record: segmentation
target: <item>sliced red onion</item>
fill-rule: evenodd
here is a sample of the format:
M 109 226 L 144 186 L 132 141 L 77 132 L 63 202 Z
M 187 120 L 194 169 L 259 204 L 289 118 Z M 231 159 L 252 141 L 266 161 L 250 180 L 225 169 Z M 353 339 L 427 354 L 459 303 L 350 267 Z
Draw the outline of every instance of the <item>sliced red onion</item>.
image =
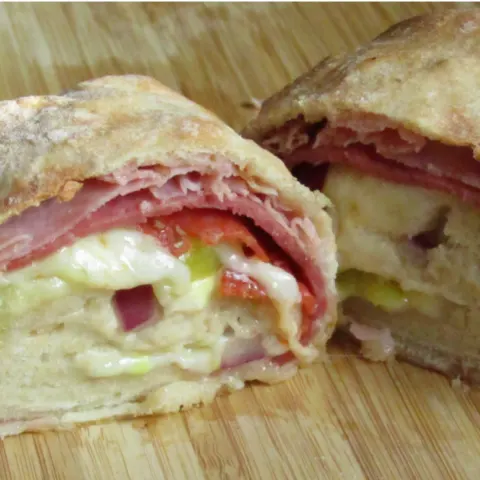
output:
M 232 338 L 228 340 L 225 346 L 224 352 L 221 364 L 221 368 L 224 369 L 232 368 L 252 361 L 264 358 L 266 355 L 265 349 L 262 345 L 261 336 L 257 336 L 251 339 L 241 338 Z
M 124 331 L 128 332 L 137 328 L 145 324 L 154 316 L 156 307 L 156 299 L 152 285 L 143 285 L 134 288 L 116 291 L 113 300 L 114 308 L 121 323 Z

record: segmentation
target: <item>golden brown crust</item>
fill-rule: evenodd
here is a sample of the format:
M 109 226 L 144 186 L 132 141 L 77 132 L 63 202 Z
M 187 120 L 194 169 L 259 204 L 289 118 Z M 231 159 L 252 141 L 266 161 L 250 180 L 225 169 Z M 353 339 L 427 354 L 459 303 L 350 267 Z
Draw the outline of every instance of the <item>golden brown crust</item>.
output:
M 314 68 L 265 102 L 259 114 L 245 129 L 244 136 L 259 141 L 268 133 L 301 115 L 309 122 L 318 122 L 325 118 L 334 119 L 339 115 L 351 112 L 373 114 L 385 117 L 413 131 L 448 144 L 472 146 L 476 157 L 480 158 L 480 84 L 480 9 L 476 8 L 447 10 L 449 11 L 409 19 L 392 27 L 366 46 L 358 49 L 351 55 L 343 55 L 325 59 Z
M 128 75 L 106 77 L 86 82 L 60 96 L 27 97 L 0 103 L 0 172 L 0 222 L 51 197 L 58 196 L 62 200 L 69 199 L 84 179 L 109 173 L 127 164 L 145 165 L 158 164 L 167 166 L 196 163 L 199 154 L 208 156 L 212 162 L 226 158 L 238 167 L 240 174 L 248 178 L 254 178 L 277 189 L 284 204 L 317 220 L 317 225 L 325 222 L 323 207 L 328 203 L 323 195 L 313 194 L 294 180 L 280 161 L 251 142 L 243 139 L 213 114 L 164 86 L 152 78 Z

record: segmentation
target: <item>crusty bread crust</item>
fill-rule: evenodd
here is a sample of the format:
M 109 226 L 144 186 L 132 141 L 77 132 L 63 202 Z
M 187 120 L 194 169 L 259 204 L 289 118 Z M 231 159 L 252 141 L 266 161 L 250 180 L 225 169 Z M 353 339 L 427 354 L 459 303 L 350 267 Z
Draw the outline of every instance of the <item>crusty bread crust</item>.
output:
M 69 429 L 76 425 L 97 423 L 114 419 L 130 419 L 136 417 L 163 414 L 174 413 L 194 407 L 211 403 L 217 394 L 222 391 L 222 383 L 217 380 L 191 382 L 181 381 L 159 388 L 143 398 L 138 400 L 117 405 L 94 409 L 64 412 L 51 412 L 43 416 L 36 414 L 30 419 L 21 419 L 0 423 L 0 439 L 9 436 L 27 432 Z
M 367 45 L 359 48 L 352 54 L 326 58 L 315 67 L 266 101 L 258 115 L 243 131 L 245 137 L 261 141 L 269 132 L 302 115 L 307 123 L 319 122 L 325 118 L 332 120 L 339 116 L 350 112 L 372 114 L 384 117 L 412 131 L 447 144 L 472 147 L 476 158 L 480 160 L 480 98 L 472 92 L 480 92 L 480 9 L 474 8 L 448 10 L 444 12 L 411 18 L 392 27 Z
M 479 387 L 480 383 L 480 364 L 478 356 L 464 356 L 445 351 L 409 338 L 405 339 L 394 335 L 395 347 L 395 360 L 404 361 L 422 368 L 437 372 L 452 380 L 457 380 L 469 386 Z M 332 343 L 342 347 L 343 350 L 352 351 L 355 355 L 359 350 L 360 342 L 348 331 L 348 327 L 344 326 L 340 326 L 336 331 L 332 339 Z M 386 359 L 389 361 L 394 358 L 391 357 Z
M 468 384 L 476 387 L 480 385 L 480 365 L 477 357 L 454 354 L 450 352 L 446 352 L 429 345 L 425 345 L 408 340 L 395 339 L 395 349 L 397 358 L 411 363 L 423 368 L 434 370 L 442 374 L 451 379 L 457 379 Z
M 156 164 L 166 166 L 197 163 L 199 154 L 209 157 L 212 162 L 226 158 L 239 168 L 240 174 L 249 179 L 256 179 L 278 190 L 281 200 L 286 206 L 310 216 L 322 224 L 326 221 L 322 209 L 329 203 L 323 195 L 312 193 L 293 179 L 282 162 L 250 141 L 244 140 L 215 115 L 151 78 L 131 75 L 105 77 L 79 84 L 77 88 L 59 96 L 26 97 L 0 103 L 0 222 L 51 197 L 69 198 L 85 179 L 107 174 L 129 164 L 143 166 Z

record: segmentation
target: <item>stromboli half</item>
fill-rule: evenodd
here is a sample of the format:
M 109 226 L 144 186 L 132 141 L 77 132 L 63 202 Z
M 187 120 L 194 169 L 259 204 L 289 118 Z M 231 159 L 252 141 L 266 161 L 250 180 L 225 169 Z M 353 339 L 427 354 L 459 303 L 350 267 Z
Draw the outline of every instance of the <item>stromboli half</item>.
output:
M 265 102 L 257 117 L 246 127 L 244 134 L 279 156 L 300 180 L 313 189 L 322 190 L 334 203 L 339 267 L 338 285 L 342 296 L 343 326 L 365 343 L 365 354 L 376 359 L 385 358 L 394 349 L 398 355 L 411 361 L 476 383 L 480 382 L 480 260 L 480 162 L 480 11 L 475 8 L 453 10 L 410 19 L 396 25 L 356 52 L 326 59 Z
M 313 361 L 335 326 L 335 245 L 325 197 L 300 185 L 276 157 L 241 137 L 211 113 L 148 77 L 120 76 L 88 81 L 61 96 L 28 97 L 0 103 L 0 268 L 0 326 L 0 436 L 44 428 L 56 428 L 113 417 L 169 412 L 210 401 L 221 388 L 240 388 L 246 380 L 277 381 L 294 374 L 297 365 Z

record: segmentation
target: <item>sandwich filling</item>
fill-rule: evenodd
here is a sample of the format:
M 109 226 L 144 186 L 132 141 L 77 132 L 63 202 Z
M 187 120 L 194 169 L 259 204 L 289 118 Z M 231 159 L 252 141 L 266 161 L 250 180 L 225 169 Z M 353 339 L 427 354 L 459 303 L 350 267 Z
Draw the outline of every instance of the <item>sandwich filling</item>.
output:
M 372 351 L 371 344 L 367 344 L 368 356 L 377 359 L 388 357 L 394 350 L 390 331 L 400 343 L 411 344 L 419 341 L 421 347 L 435 346 L 447 352 L 457 352 L 460 344 L 465 358 L 477 356 L 480 328 L 476 320 L 479 310 L 480 280 L 476 271 L 480 260 L 477 237 L 480 233 L 478 210 L 480 203 L 480 165 L 473 155 L 471 148 L 448 146 L 421 136 L 380 117 L 352 114 L 331 121 L 308 125 L 299 119 L 266 136 L 263 145 L 281 157 L 297 177 L 310 188 L 322 190 L 333 202 L 340 271 L 336 284 L 341 295 L 344 325 L 359 339 L 368 342 L 376 340 L 380 347 Z
M 320 241 L 310 221 L 282 208 L 272 190 L 233 176 L 225 166 L 222 175 L 192 174 L 182 169 L 127 169 L 104 178 L 86 181 L 69 201 L 47 200 L 0 225 L 0 261 L 4 267 L 0 279 L 0 356 L 19 358 L 18 370 L 2 371 L 2 417 L 24 418 L 30 414 L 20 406 L 40 412 L 102 406 L 124 402 L 171 382 L 217 378 L 220 384 L 256 379 L 275 381 L 293 374 L 292 361 L 311 361 L 318 352 L 309 343 L 322 329 L 326 306 L 322 271 L 309 259 L 320 251 Z M 18 380 L 28 362 L 33 363 L 28 376 Z M 42 384 L 42 396 L 38 398 L 38 386 Z

